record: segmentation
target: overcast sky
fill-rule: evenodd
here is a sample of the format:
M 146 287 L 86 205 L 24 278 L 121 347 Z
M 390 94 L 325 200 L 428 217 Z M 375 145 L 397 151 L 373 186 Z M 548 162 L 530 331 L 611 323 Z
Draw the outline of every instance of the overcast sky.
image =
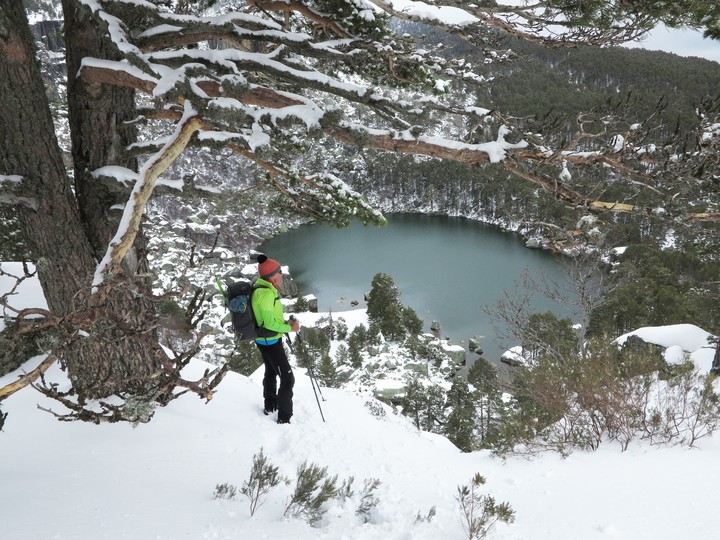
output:
M 626 46 L 633 47 L 637 47 L 649 50 L 660 50 L 674 53 L 683 56 L 694 56 L 701 57 L 720 62 L 720 41 L 703 38 L 700 32 L 689 30 L 672 30 L 663 26 L 657 28 L 646 38 L 642 42 L 626 44 Z

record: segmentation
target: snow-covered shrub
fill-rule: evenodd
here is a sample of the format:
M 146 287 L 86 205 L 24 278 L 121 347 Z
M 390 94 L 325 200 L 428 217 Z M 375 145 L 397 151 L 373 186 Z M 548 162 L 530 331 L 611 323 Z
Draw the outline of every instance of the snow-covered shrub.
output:
M 428 523 L 432 521 L 436 514 L 436 507 L 432 506 L 429 510 L 425 515 L 421 514 L 419 510 L 414 521 L 417 523 Z
M 231 484 L 227 483 L 223 483 L 221 484 L 217 484 L 214 491 L 213 499 L 228 500 L 232 500 L 236 497 L 237 493 L 237 487 Z
M 365 406 L 373 416 L 377 418 L 382 419 L 386 417 L 386 412 L 381 403 L 376 400 L 371 400 L 365 401 Z
M 365 523 L 370 522 L 372 510 L 378 505 L 379 501 L 374 491 L 380 486 L 380 480 L 373 478 L 365 479 L 362 491 L 360 493 L 360 497 L 358 506 L 355 512 L 361 519 Z
M 585 356 L 569 355 L 560 361 L 550 356 L 542 357 L 533 367 L 520 369 L 513 383 L 514 395 L 507 417 L 493 439 L 494 449 L 500 452 L 515 451 L 520 444 L 524 450 L 552 449 L 565 454 L 575 449 L 595 450 L 604 442 L 617 442 L 624 452 L 634 440 L 641 438 L 656 444 L 678 444 L 693 446 L 700 439 L 714 432 L 720 425 L 720 398 L 713 384 L 714 376 L 699 374 L 689 365 L 668 369 L 657 349 L 635 345 L 618 350 L 608 339 L 593 341 L 588 345 Z
M 643 420 L 643 437 L 657 444 L 679 444 L 693 447 L 699 439 L 709 436 L 720 426 L 720 398 L 714 384 L 715 375 L 704 375 L 693 371 L 683 373 L 668 381 L 657 381 L 655 395 L 650 407 L 646 408 Z

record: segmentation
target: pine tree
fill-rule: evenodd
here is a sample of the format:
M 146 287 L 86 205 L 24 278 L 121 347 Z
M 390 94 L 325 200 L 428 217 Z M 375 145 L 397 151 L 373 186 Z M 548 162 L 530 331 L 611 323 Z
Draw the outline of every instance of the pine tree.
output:
M 481 443 L 493 425 L 498 419 L 502 405 L 501 391 L 496 368 L 488 361 L 481 357 L 475 360 L 468 371 L 467 381 L 475 388 L 472 394 L 472 401 L 476 404 L 478 428 L 478 435 Z
M 419 317 L 414 309 L 410 307 L 402 307 L 402 318 L 403 324 L 409 336 L 415 336 L 422 333 L 424 321 Z
M 317 372 L 317 378 L 323 385 L 332 388 L 337 388 L 339 385 L 337 370 L 329 353 L 324 353 L 321 357 L 320 363 Z
M 335 364 L 338 366 L 344 366 L 350 364 L 350 357 L 349 350 L 348 346 L 344 343 L 340 343 L 337 347 L 336 351 L 335 360 Z
M 367 312 L 370 323 L 376 325 L 387 339 L 395 341 L 403 339 L 406 334 L 403 307 L 399 299 L 400 295 L 392 277 L 383 273 L 378 273 L 373 278 L 370 291 L 367 297 Z
M 362 367 L 362 355 L 361 353 L 367 345 L 368 335 L 368 329 L 363 324 L 359 324 L 352 331 L 348 339 L 348 348 L 352 367 L 357 368 Z
M 262 358 L 254 342 L 246 341 L 237 341 L 233 352 L 228 362 L 230 370 L 240 374 L 248 376 L 263 364 Z
M 367 314 L 370 321 L 380 324 L 386 317 L 386 313 L 390 308 L 400 306 L 400 295 L 392 277 L 384 273 L 377 273 L 373 278 L 371 284 L 371 289 L 367 296 Z
M 475 405 L 471 397 L 468 387 L 467 382 L 456 376 L 448 393 L 446 406 L 450 411 L 444 429 L 444 433 L 448 438 L 452 442 L 463 452 L 469 452 L 475 450 L 475 442 L 476 416 Z

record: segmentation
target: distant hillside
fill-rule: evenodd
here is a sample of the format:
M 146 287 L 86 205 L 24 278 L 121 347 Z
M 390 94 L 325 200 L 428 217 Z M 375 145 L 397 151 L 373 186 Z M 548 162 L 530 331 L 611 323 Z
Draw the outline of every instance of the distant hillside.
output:
M 705 97 L 720 95 L 720 63 L 698 58 L 688 58 L 665 52 L 617 47 L 606 48 L 590 47 L 564 48 L 550 48 L 512 38 L 501 39 L 495 46 L 500 49 L 509 49 L 518 55 L 517 59 L 507 62 L 494 62 L 483 66 L 479 60 L 485 58 L 479 50 L 465 41 L 435 28 L 416 23 L 403 22 L 398 25 L 404 31 L 420 37 L 426 43 L 443 43 L 445 57 L 474 57 L 478 68 L 485 76 L 494 78 L 479 94 L 479 106 L 491 107 L 516 116 L 541 115 L 551 111 L 568 116 L 569 125 L 573 125 L 577 113 L 605 105 L 609 99 L 617 100 L 631 95 L 631 106 L 639 120 L 652 114 L 660 101 L 664 100 L 666 107 L 663 117 L 669 130 L 674 130 L 679 119 L 681 130 L 689 124 L 685 119 L 694 114 L 696 104 Z
M 569 115 L 601 105 L 611 98 L 620 98 L 632 93 L 632 106 L 639 119 L 649 116 L 661 100 L 665 99 L 666 107 L 663 117 L 672 130 L 679 118 L 681 130 L 688 124 L 682 118 L 694 115 L 695 107 L 704 97 L 720 94 L 720 63 L 698 58 L 687 58 L 664 52 L 616 47 L 611 48 L 581 47 L 573 49 L 552 49 L 514 40 L 508 44 L 521 58 L 510 64 L 490 66 L 496 76 L 489 94 L 493 105 L 500 109 L 523 115 L 551 108 Z

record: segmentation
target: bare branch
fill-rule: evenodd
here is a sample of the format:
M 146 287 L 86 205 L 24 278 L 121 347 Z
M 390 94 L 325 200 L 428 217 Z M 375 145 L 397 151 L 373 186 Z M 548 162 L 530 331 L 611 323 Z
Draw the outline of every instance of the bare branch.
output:
M 138 232 L 145 207 L 151 195 L 158 177 L 167 169 L 186 147 L 190 139 L 202 126 L 202 121 L 187 103 L 186 113 L 173 138 L 162 150 L 146 162 L 140 174 L 140 178 L 125 209 L 122 224 L 115 237 L 109 246 L 105 257 L 99 266 L 92 286 L 97 288 L 105 278 L 105 272 L 114 273 L 134 242 Z
M 18 381 L 8 384 L 3 387 L 0 387 L 0 402 L 16 392 L 35 382 L 57 359 L 54 355 L 48 355 L 38 366 L 29 373 L 27 373 L 19 378 Z

